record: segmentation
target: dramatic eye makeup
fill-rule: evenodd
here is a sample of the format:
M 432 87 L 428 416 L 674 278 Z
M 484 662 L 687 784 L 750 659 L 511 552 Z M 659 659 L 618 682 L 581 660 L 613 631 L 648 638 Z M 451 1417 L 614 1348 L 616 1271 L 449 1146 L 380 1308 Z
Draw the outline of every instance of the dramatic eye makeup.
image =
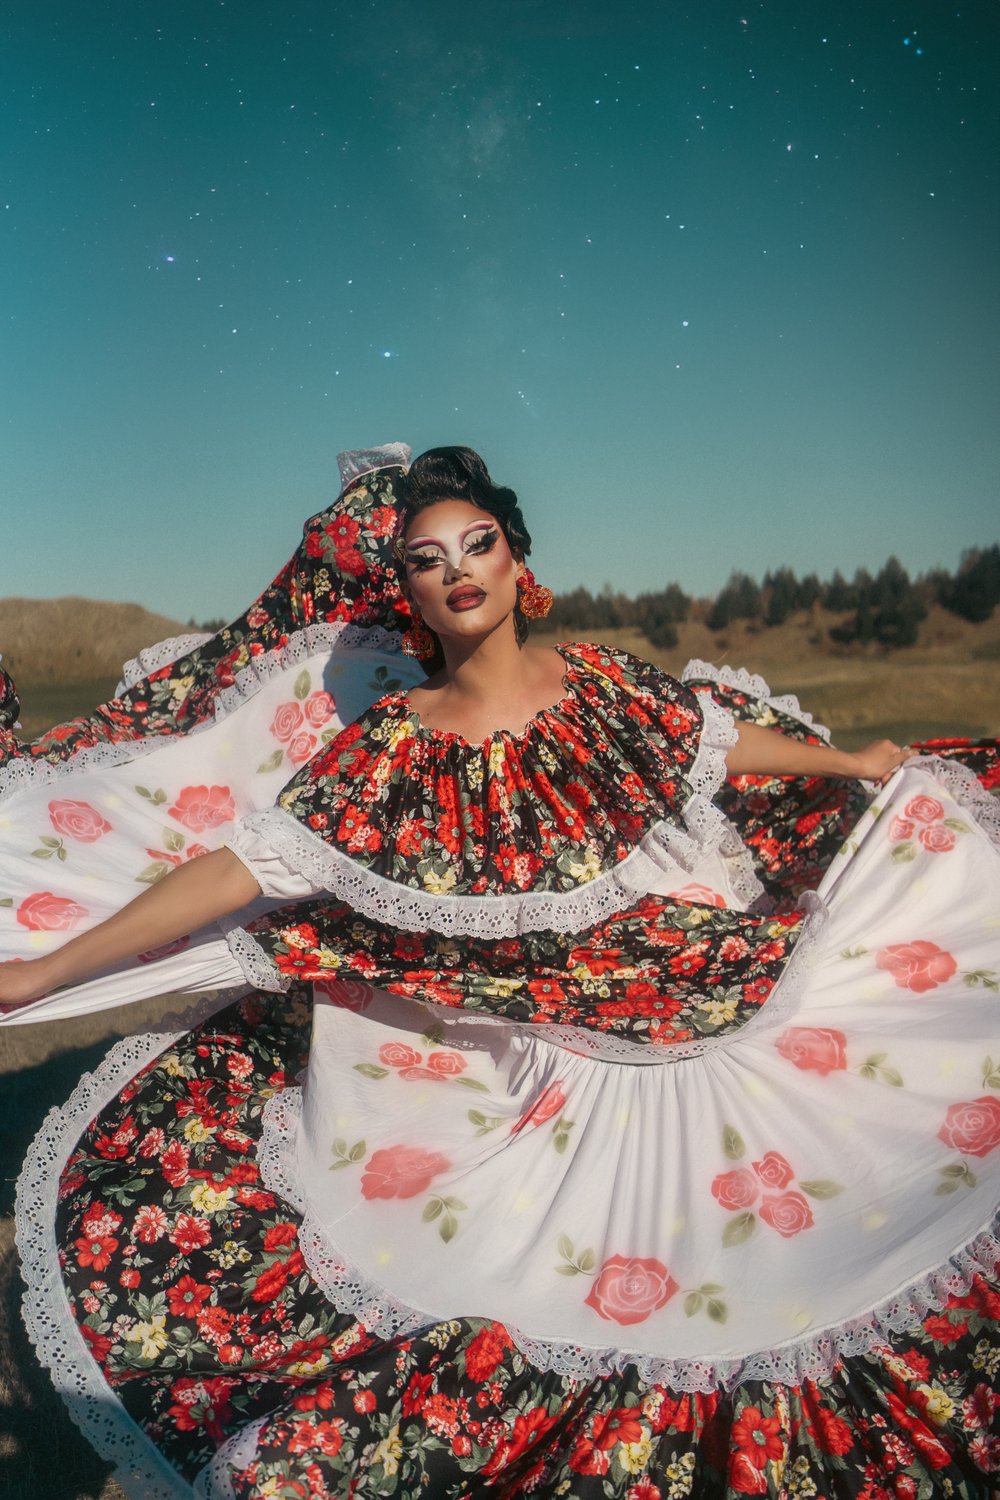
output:
M 446 562 L 446 554 L 440 542 L 435 539 L 427 538 L 406 545 L 405 554 L 407 563 L 420 573 Z M 499 539 L 498 527 L 486 522 L 474 524 L 462 533 L 460 539 L 462 552 L 467 555 L 484 555 L 492 551 Z

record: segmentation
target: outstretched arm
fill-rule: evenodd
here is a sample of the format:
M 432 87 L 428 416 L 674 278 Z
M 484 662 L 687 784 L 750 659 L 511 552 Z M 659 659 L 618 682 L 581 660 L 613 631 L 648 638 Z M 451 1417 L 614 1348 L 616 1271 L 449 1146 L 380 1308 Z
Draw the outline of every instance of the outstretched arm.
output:
M 75 983 L 126 958 L 172 940 L 247 905 L 260 894 L 259 885 L 247 867 L 229 849 L 221 848 L 172 870 L 163 880 L 149 888 L 111 917 L 47 955 L 31 960 L 0 964 L 0 1009 L 26 1004 L 62 986 Z
M 739 721 L 736 726 L 739 738 L 736 745 L 727 752 L 726 761 L 730 775 L 762 774 L 856 778 L 881 783 L 917 753 L 907 746 L 899 747 L 889 740 L 874 741 L 855 752 L 842 751 L 830 746 L 807 745 L 772 730 Z

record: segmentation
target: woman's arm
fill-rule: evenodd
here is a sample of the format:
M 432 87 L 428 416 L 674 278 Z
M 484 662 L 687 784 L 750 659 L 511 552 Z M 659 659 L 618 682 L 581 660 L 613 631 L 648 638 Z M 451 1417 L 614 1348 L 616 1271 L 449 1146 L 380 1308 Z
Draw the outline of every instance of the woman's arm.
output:
M 111 917 L 47 955 L 35 959 L 0 964 L 0 1008 L 26 1004 L 59 987 L 79 981 L 126 958 L 172 940 L 243 907 L 260 895 L 260 888 L 251 871 L 229 849 L 221 848 L 175 868 L 160 882 L 146 890 Z
M 774 731 L 760 726 L 737 721 L 738 742 L 727 752 L 726 761 L 730 775 L 761 774 L 844 777 L 882 782 L 917 753 L 907 746 L 899 747 L 889 740 L 874 741 L 855 752 L 842 751 L 830 746 L 807 745 Z

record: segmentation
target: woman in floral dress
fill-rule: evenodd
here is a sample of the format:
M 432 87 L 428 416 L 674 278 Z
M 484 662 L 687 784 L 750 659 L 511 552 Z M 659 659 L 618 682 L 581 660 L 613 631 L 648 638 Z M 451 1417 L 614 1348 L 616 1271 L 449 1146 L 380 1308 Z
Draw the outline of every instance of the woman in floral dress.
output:
M 996 1426 L 1000 1092 L 996 1017 L 998 832 L 995 751 L 946 744 L 919 761 L 885 742 L 846 756 L 755 678 L 696 666 L 683 685 L 619 650 L 523 647 L 523 615 L 543 602 L 523 563 L 531 545 L 516 502 L 467 450 L 434 450 L 404 475 L 400 453 L 362 455 L 334 509 L 308 523 L 302 549 L 245 616 L 211 641 L 186 641 L 134 665 L 114 703 L 28 747 L 8 736 L 1 934 L 7 1025 L 179 988 L 244 990 L 194 1026 L 128 1039 L 44 1126 L 23 1173 L 18 1219 L 33 1337 L 82 1426 L 140 1496 L 546 1495 L 654 1500 L 656 1496 L 989 1496 L 1000 1460 Z M 408 620 L 406 645 L 428 653 L 426 681 L 397 645 Z

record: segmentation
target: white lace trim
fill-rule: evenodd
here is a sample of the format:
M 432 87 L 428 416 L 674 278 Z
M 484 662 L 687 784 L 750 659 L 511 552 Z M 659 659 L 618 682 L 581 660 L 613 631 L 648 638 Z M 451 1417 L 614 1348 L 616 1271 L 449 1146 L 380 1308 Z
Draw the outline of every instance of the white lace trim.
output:
M 269 1418 L 265 1415 L 253 1421 L 220 1446 L 209 1462 L 196 1478 L 193 1494 L 196 1500 L 236 1500 L 231 1477 L 232 1471 L 248 1467 L 256 1457 L 260 1431 Z
M 342 451 L 336 456 L 340 473 L 342 490 L 365 474 L 389 467 L 399 466 L 405 469 L 409 466 L 412 454 L 412 448 L 404 443 L 397 442 L 370 448 Z
M 204 999 L 182 1015 L 166 1016 L 160 1023 L 165 1029 L 120 1040 L 94 1072 L 84 1074 L 64 1108 L 50 1110 L 29 1149 L 16 1187 L 15 1232 L 26 1289 L 21 1316 L 40 1363 L 47 1370 L 74 1423 L 101 1456 L 116 1465 L 115 1479 L 137 1500 L 191 1500 L 192 1491 L 126 1411 L 103 1376 L 71 1313 L 59 1266 L 55 1229 L 60 1172 L 89 1122 L 116 1097 L 125 1083 L 188 1030 L 233 1000 L 231 995 Z
M 684 830 L 662 819 L 620 863 L 570 892 L 528 891 L 502 895 L 438 895 L 402 884 L 365 867 L 339 849 L 329 845 L 279 806 L 255 812 L 242 819 L 238 827 L 262 838 L 292 869 L 371 919 L 399 929 L 500 939 L 531 931 L 579 932 L 628 907 L 637 894 L 649 891 L 665 874 L 690 873 L 707 854 L 718 850 L 725 858 L 736 898 L 748 904 L 763 894 L 749 855 L 730 822 L 710 800 L 726 774 L 725 753 L 737 737 L 730 714 L 708 700 L 701 742 L 691 776 L 693 790 L 683 809 Z M 239 847 L 238 829 L 229 844 Z
M 985 790 L 973 771 L 959 762 L 933 755 L 922 755 L 906 763 L 907 767 L 928 775 L 940 783 L 956 801 L 972 813 L 978 826 L 993 846 L 1000 851 L 1000 800 Z
M 223 930 L 232 955 L 240 966 L 249 984 L 254 988 L 274 993 L 284 992 L 291 986 L 291 976 L 283 975 L 272 958 L 246 929 L 238 925 L 227 925 L 224 919 L 218 924 Z
M 955 1250 L 947 1261 L 891 1295 L 862 1316 L 781 1345 L 734 1356 L 705 1359 L 651 1357 L 626 1348 L 589 1346 L 538 1339 L 508 1323 L 504 1324 L 513 1341 L 535 1368 L 584 1381 L 635 1368 L 641 1381 L 665 1385 L 676 1391 L 705 1393 L 755 1379 L 791 1385 L 828 1376 L 843 1358 L 868 1354 L 891 1337 L 913 1327 L 930 1311 L 941 1310 L 949 1297 L 967 1293 L 976 1274 L 991 1276 L 1000 1251 L 997 1220 L 992 1220 L 965 1245 Z M 304 1202 L 296 1165 L 296 1141 L 302 1110 L 302 1091 L 289 1087 L 271 1098 L 265 1108 L 258 1161 L 265 1186 L 291 1203 L 304 1215 L 298 1241 L 310 1272 L 338 1311 L 356 1318 L 375 1335 L 389 1340 L 451 1318 L 478 1315 L 475 1309 L 455 1308 L 413 1309 L 398 1299 L 357 1266 L 348 1264 L 323 1225 Z
M 772 695 L 764 678 L 743 668 L 736 669 L 729 666 L 717 667 L 700 659 L 693 659 L 684 667 L 680 681 L 687 683 L 693 680 L 705 679 L 732 688 L 767 703 L 774 710 L 798 720 L 813 733 L 829 744 L 832 732 L 825 726 L 814 721 L 811 714 L 801 708 L 796 696 L 792 694 Z
M 400 636 L 379 626 L 361 627 L 350 624 L 315 623 L 304 627 L 289 638 L 286 644 L 251 658 L 247 666 L 241 669 L 230 686 L 219 690 L 212 716 L 187 731 L 190 736 L 204 731 L 254 697 L 269 681 L 322 651 L 337 648 L 352 650 L 370 650 L 401 658 Z M 88 770 L 125 763 L 155 752 L 171 740 L 171 735 L 152 735 L 114 743 L 102 743 L 82 748 L 68 759 L 57 763 L 26 757 L 10 760 L 0 768 L 0 803 L 28 785 L 54 782 L 83 768 Z
M 138 652 L 136 657 L 128 660 L 122 667 L 122 676 L 115 691 L 116 698 L 152 674 L 213 639 L 212 632 L 196 632 L 168 638 Z

